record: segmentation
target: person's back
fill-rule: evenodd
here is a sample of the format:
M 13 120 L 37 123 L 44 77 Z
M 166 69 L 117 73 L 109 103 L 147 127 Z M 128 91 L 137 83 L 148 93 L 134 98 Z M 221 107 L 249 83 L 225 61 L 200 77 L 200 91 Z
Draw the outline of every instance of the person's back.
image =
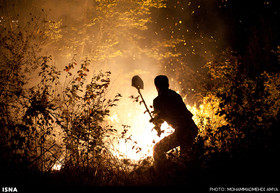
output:
M 174 91 L 169 89 L 166 89 L 159 93 L 159 95 L 155 98 L 153 103 L 154 107 L 154 111 L 157 113 L 160 118 L 164 120 L 175 129 L 178 129 L 187 126 L 188 122 L 188 120 L 192 119 L 193 114 L 189 112 L 184 103 L 180 95 Z M 182 133 L 184 131 L 176 131 Z
M 168 79 L 165 75 L 160 75 L 155 78 L 155 85 L 158 92 L 158 96 L 154 99 L 153 103 L 154 109 L 154 118 L 153 122 L 156 126 L 155 128 L 160 136 L 160 125 L 165 121 L 176 130 L 174 133 L 164 138 L 160 141 L 154 146 L 154 158 L 156 167 L 161 167 L 166 160 L 165 153 L 171 149 L 180 146 L 181 152 L 185 152 L 189 151 L 192 147 L 193 143 L 198 131 L 197 127 L 192 119 L 193 115 L 189 112 L 184 103 L 180 95 L 174 91 L 169 89 L 169 84 Z

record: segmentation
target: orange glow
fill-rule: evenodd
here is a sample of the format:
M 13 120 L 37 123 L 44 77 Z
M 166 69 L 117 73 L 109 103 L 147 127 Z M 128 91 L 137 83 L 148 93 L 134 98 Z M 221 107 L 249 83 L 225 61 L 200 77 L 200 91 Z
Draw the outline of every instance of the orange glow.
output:
M 57 162 L 53 165 L 52 170 L 53 171 L 57 171 L 61 170 L 63 162 L 62 160 L 57 160 L 59 161 L 55 161 Z
M 122 158 L 129 159 L 133 161 L 137 161 L 139 160 L 153 155 L 153 148 L 156 143 L 165 137 L 173 133 L 174 131 L 165 121 L 161 127 L 161 129 L 165 132 L 159 137 L 158 138 L 157 133 L 154 129 L 153 131 L 152 129 L 154 125 L 144 118 L 142 119 L 137 119 L 136 122 L 141 123 L 144 127 L 145 129 L 139 134 L 135 133 L 137 132 L 131 134 L 131 140 L 129 141 L 125 141 L 125 139 L 119 139 L 118 143 L 114 145 L 114 151 L 112 151 L 113 155 L 117 156 L 118 158 Z
M 157 136 L 157 132 L 153 129 L 154 125 L 148 121 L 151 119 L 148 113 L 144 113 L 146 109 L 143 104 L 139 105 L 139 103 L 135 102 L 129 97 L 123 97 L 118 105 L 111 114 L 109 120 L 114 128 L 119 128 L 123 125 L 131 126 L 127 130 L 126 137 L 118 139 L 112 143 L 111 147 L 110 147 L 112 154 L 120 159 L 129 159 L 133 161 L 137 161 L 153 155 L 153 148 L 156 143 L 165 137 L 173 133 L 175 129 L 171 128 L 165 121 L 162 125 L 161 128 L 163 132 L 160 137 Z M 146 84 L 146 90 L 142 90 L 144 98 L 148 106 L 152 103 L 153 99 L 157 96 L 156 90 L 153 84 Z M 127 96 L 137 93 L 135 88 L 130 87 L 127 91 Z M 124 139 L 130 136 L 129 140 Z

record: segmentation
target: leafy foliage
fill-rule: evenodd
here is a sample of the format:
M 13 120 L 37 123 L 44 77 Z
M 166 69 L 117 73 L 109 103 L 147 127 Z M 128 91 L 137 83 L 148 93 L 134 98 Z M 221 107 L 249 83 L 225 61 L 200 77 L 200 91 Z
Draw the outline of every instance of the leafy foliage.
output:
M 69 158 L 70 164 L 79 165 L 81 160 L 84 166 L 90 163 L 99 163 L 97 159 L 101 159 L 100 154 L 106 148 L 105 145 L 104 138 L 111 136 L 116 130 L 109 126 L 104 125 L 105 117 L 109 115 L 110 109 L 114 106 L 121 96 L 119 93 L 113 100 L 105 98 L 107 88 L 108 88 L 110 81 L 109 77 L 111 73 L 109 72 L 104 73 L 100 72 L 92 77 L 90 82 L 86 85 L 86 78 L 89 71 L 88 67 L 89 65 L 89 60 L 85 59 L 81 66 L 77 71 L 75 77 L 72 73 L 74 66 L 77 65 L 75 60 L 73 58 L 73 62 L 69 63 L 64 69 L 69 77 L 68 84 L 63 92 L 62 98 L 63 102 L 61 107 L 61 111 L 57 112 L 60 118 L 60 123 L 61 127 L 65 133 L 63 140 L 66 145 L 66 149 L 70 154 Z
M 85 60 L 80 66 L 76 73 L 71 73 L 76 62 L 71 62 L 65 69 L 67 78 L 63 88 L 60 82 L 60 78 L 64 74 L 51 65 L 51 57 L 44 57 L 38 60 L 40 64 L 39 76 L 41 80 L 38 84 L 30 88 L 23 89 L 23 94 L 18 96 L 19 100 L 1 104 L 11 113 L 17 109 L 18 113 L 17 119 L 6 121 L 11 115 L 2 113 L 1 119 L 2 127 L 1 132 L 2 146 L 11 149 L 6 151 L 11 159 L 19 157 L 18 162 L 25 161 L 30 162 L 26 166 L 36 165 L 41 170 L 46 171 L 51 170 L 54 164 L 59 160 L 64 160 L 64 163 L 69 166 L 89 166 L 89 164 L 99 164 L 104 157 L 100 152 L 106 149 L 104 138 L 110 137 L 117 131 L 110 126 L 105 125 L 105 117 L 109 115 L 111 107 L 115 106 L 121 96 L 119 93 L 113 100 L 105 99 L 106 91 L 110 82 L 110 72 L 103 73 L 101 72 L 93 76 L 90 82 L 86 83 L 89 61 Z M 12 93 L 17 92 L 16 89 L 5 87 Z M 72 70 L 66 70 L 71 66 Z
M 271 130 L 278 118 L 279 114 L 279 74 L 263 72 L 259 76 L 251 78 L 242 71 L 242 64 L 237 57 L 227 50 L 223 53 L 214 61 L 206 64 L 209 69 L 209 73 L 213 79 L 212 86 L 213 91 L 209 92 L 208 96 L 204 97 L 202 103 L 198 108 L 190 107 L 195 114 L 194 118 L 200 129 L 200 136 L 204 142 L 205 147 L 203 151 L 205 155 L 221 152 L 227 152 L 231 154 L 234 150 L 238 152 L 248 150 L 259 145 L 266 144 L 267 147 L 270 146 L 268 140 L 274 131 Z

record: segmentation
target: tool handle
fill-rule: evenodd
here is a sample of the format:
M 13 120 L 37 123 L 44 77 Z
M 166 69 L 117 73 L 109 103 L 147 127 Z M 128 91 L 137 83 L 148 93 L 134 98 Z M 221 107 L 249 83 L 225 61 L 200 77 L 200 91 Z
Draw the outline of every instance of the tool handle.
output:
M 146 103 L 141 93 L 139 88 L 137 88 L 138 92 L 139 93 L 142 100 L 149 115 L 150 115 L 151 119 L 153 118 L 151 113 L 148 108 Z

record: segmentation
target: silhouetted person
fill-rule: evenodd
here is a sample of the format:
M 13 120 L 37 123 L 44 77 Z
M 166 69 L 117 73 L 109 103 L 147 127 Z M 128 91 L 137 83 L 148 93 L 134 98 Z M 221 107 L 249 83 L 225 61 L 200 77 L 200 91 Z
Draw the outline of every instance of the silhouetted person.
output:
M 160 134 L 160 128 L 161 124 L 165 121 L 175 130 L 174 133 L 164 138 L 160 141 L 154 146 L 154 151 L 153 155 L 156 167 L 161 167 L 167 160 L 166 156 L 166 152 L 180 145 L 180 152 L 182 153 L 190 151 L 194 142 L 194 140 L 197 135 L 198 129 L 193 120 L 192 119 L 192 114 L 186 107 L 180 95 L 174 91 L 169 89 L 169 82 L 167 76 L 159 75 L 154 80 L 155 85 L 158 92 L 158 96 L 154 99 L 153 103 L 154 109 L 154 118 L 152 119 L 159 136 Z

